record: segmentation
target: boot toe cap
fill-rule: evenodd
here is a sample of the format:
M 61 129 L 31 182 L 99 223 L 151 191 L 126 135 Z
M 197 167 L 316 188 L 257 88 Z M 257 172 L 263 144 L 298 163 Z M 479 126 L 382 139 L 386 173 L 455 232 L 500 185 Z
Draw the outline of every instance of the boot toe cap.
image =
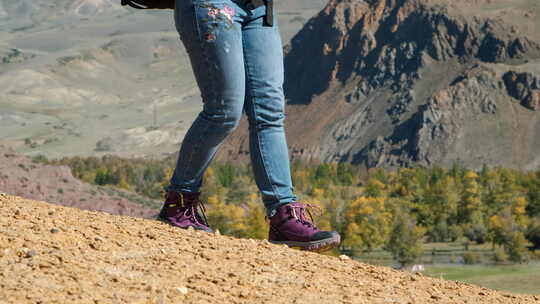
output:
M 339 239 L 340 237 L 339 233 L 338 233 L 335 231 L 319 231 L 312 236 L 312 241 L 315 241 L 329 239 Z

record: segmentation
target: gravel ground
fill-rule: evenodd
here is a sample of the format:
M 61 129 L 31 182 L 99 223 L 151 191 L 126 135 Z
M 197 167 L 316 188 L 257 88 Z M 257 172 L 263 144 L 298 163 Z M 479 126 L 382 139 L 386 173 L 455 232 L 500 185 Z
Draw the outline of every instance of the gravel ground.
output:
M 180 230 L 156 221 L 59 206 L 0 193 L 0 303 L 404 303 L 540 303 L 540 297 L 511 294 L 460 283 L 440 280 L 360 263 L 343 256 L 338 258 L 294 250 L 260 241 L 234 238 L 201 232 Z

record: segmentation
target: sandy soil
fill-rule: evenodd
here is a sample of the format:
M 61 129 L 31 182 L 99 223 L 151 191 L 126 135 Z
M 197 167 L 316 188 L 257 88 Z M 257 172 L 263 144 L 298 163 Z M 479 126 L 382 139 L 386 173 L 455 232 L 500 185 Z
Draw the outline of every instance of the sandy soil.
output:
M 339 258 L 299 251 L 261 241 L 238 239 L 201 232 L 179 230 L 156 221 L 111 215 L 106 213 L 86 211 L 0 194 L 0 303 L 540 303 L 540 297 L 509 294 L 455 282 L 439 280 L 359 263 L 344 256 Z

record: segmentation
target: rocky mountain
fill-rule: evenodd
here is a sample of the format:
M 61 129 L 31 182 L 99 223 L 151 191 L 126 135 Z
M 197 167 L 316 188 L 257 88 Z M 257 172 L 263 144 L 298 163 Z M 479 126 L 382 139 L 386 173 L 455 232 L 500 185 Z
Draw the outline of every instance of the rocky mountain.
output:
M 154 217 L 158 212 L 161 203 L 127 191 L 104 187 L 89 185 L 75 178 L 69 167 L 44 165 L 34 161 L 27 156 L 21 155 L 10 149 L 0 145 L 0 191 L 6 193 L 31 199 L 44 200 L 60 205 L 80 208 L 86 210 L 101 211 L 113 214 L 140 217 Z
M 336 257 L 304 252 L 251 239 L 239 239 L 196 231 L 178 229 L 160 222 L 63 207 L 0 193 L 0 291 L 2 303 L 67 303 L 319 303 L 476 303 L 527 304 L 540 303 L 540 296 L 520 295 L 495 291 L 453 281 L 447 281 L 365 264 L 352 260 L 346 256 Z
M 529 169 L 540 169 L 540 83 L 540 2 L 524 0 L 509 1 L 499 0 L 331 0 L 321 12 L 307 23 L 286 48 L 286 79 L 285 88 L 288 101 L 287 125 L 291 154 L 295 157 L 328 161 L 347 161 L 371 167 L 380 166 L 389 167 L 436 164 L 446 166 L 456 162 L 472 167 L 480 167 L 484 164 Z M 241 130 L 225 147 L 221 157 L 238 158 L 248 153 L 247 132 Z

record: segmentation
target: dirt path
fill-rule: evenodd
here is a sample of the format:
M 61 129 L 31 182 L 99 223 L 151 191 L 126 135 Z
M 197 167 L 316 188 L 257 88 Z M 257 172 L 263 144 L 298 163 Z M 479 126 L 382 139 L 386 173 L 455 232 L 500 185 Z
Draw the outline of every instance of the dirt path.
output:
M 0 303 L 311 303 L 540 303 L 540 297 L 515 295 L 449 281 L 443 281 L 367 265 L 344 258 L 337 258 L 293 250 L 261 241 L 238 239 L 200 232 L 179 230 L 156 221 L 86 211 L 0 194 Z

